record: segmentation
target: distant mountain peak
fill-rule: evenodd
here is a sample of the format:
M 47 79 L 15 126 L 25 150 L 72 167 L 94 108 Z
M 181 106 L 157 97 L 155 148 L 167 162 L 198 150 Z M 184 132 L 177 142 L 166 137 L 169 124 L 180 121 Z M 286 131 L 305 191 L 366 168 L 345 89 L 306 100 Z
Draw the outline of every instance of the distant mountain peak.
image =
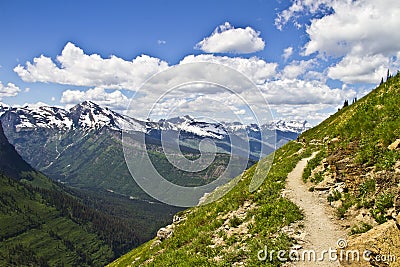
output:
M 84 101 L 76 105 L 76 106 L 87 107 L 101 107 L 98 104 L 92 101 L 87 100 L 85 101 Z
M 290 120 L 286 121 L 286 120 L 279 119 L 273 121 L 266 125 L 269 129 L 274 130 L 278 130 L 284 132 L 294 132 L 299 134 L 311 128 L 312 126 L 305 120 Z

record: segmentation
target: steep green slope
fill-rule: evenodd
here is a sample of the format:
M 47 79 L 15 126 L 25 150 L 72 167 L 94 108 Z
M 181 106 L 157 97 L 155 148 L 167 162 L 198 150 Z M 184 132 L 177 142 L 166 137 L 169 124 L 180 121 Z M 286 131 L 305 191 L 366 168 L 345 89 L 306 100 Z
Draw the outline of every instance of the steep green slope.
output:
M 48 204 L 46 200 L 38 193 L 28 189 L 23 184 L 1 175 L 0 178 L 0 223 L 1 227 L 0 232 L 0 265 L 5 266 L 52 266 L 65 264 L 66 265 L 89 265 L 100 266 L 108 260 L 113 258 L 113 252 L 106 242 L 100 240 L 98 235 L 93 231 L 88 230 L 89 224 L 83 225 L 69 217 L 63 214 L 53 206 Z
M 383 84 L 378 87 L 365 97 L 349 106 L 342 109 L 316 127 L 302 134 L 300 138 L 305 137 L 309 141 L 313 139 L 321 141 L 339 138 L 334 142 L 336 147 L 346 148 L 350 145 L 355 153 L 355 159 L 357 164 L 368 166 L 377 165 L 378 168 L 385 169 L 390 169 L 398 158 L 398 153 L 387 148 L 390 144 L 400 137 L 400 118 L 399 114 L 400 88 L 400 75 L 396 75 Z
M 54 180 L 58 180 L 67 185 L 82 189 L 100 190 L 104 191 L 109 190 L 139 199 L 152 200 L 136 183 L 132 178 L 126 164 L 122 146 L 121 133 L 104 128 L 97 131 L 84 132 L 80 131 L 56 132 L 52 130 L 25 131 L 16 133 L 10 131 L 6 134 L 12 139 L 12 143 L 16 143 L 17 150 L 22 151 L 22 156 L 36 168 Z M 204 171 L 196 173 L 185 172 L 180 170 L 169 163 L 160 146 L 156 145 L 149 145 L 149 154 L 156 169 L 168 180 L 181 185 L 192 186 L 197 186 L 205 184 L 217 178 L 221 170 L 225 169 L 229 160 L 229 154 L 217 154 L 214 162 Z M 185 151 L 187 157 L 200 155 Z M 248 164 L 254 164 L 253 160 Z
M 301 144 L 292 142 L 278 150 L 275 155 L 276 159 L 265 182 L 256 192 L 249 193 L 249 186 L 255 166 L 246 171 L 237 185 L 221 199 L 213 203 L 203 206 L 191 208 L 177 215 L 186 218 L 182 223 L 176 225 L 172 236 L 158 245 L 154 245 L 155 240 L 149 242 L 136 249 L 114 262 L 109 266 L 126 266 L 135 261 L 134 267 L 143 263 L 150 263 L 156 266 L 229 266 L 235 262 L 245 261 L 249 264 L 258 266 L 260 262 L 257 257 L 258 250 L 263 249 L 265 245 L 274 250 L 287 249 L 290 245 L 290 238 L 279 232 L 281 228 L 301 218 L 301 213 L 295 205 L 281 196 L 281 191 L 285 186 L 284 181 L 286 176 L 301 158 L 310 155 L 310 150 L 303 150 Z M 225 232 L 225 225 L 233 231 L 230 235 Z M 268 266 L 275 266 L 279 263 L 275 261 Z M 263 165 L 268 158 L 257 163 Z M 220 240 L 219 245 L 215 246 L 216 240 Z M 242 209 L 242 213 L 235 212 Z
M 250 194 L 248 188 L 254 166 L 244 173 L 237 186 L 221 199 L 208 205 L 191 208 L 177 215 L 181 219 L 166 229 L 174 229 L 171 236 L 161 241 L 155 239 L 137 248 L 108 266 L 137 266 L 141 265 L 160 266 L 230 266 L 235 263 L 250 266 L 279 266 L 283 263 L 274 258 L 270 261 L 260 261 L 257 257 L 257 252 L 267 246 L 269 251 L 289 248 L 293 241 L 280 229 L 302 217 L 300 210 L 292 203 L 281 196 L 281 191 L 285 186 L 286 177 L 300 159 L 309 155 L 314 151 L 319 151 L 317 157 L 310 161 L 303 177 L 305 181 L 310 180 L 317 185 L 330 178 L 334 185 L 340 182 L 344 187 L 343 192 L 333 190 L 326 201 L 339 201 L 338 216 L 346 219 L 351 217 L 348 213 L 349 209 L 368 209 L 376 223 L 382 223 L 390 219 L 393 206 L 399 212 L 400 204 L 396 207 L 394 199 L 399 198 L 398 185 L 400 181 L 399 168 L 400 150 L 394 146 L 388 147 L 400 138 L 400 111 L 398 107 L 400 100 L 400 75 L 396 75 L 360 100 L 336 113 L 316 127 L 302 134 L 300 138 L 306 141 L 302 144 L 293 141 L 276 151 L 274 163 L 263 184 L 256 192 Z M 261 167 L 266 158 L 258 163 Z M 353 228 L 354 233 L 361 229 Z
M 16 180 L 23 180 L 29 183 L 29 184 L 46 188 L 53 188 L 54 186 L 49 179 L 40 173 L 35 170 L 27 163 L 23 160 L 21 156 L 17 153 L 12 145 L 10 145 L 4 133 L 1 123 L 0 124 L 0 173 L 1 173 Z
M 54 183 L 48 178 L 37 172 L 20 157 L 6 139 L 2 131 L 0 131 L 0 172 L 10 175 L 11 177 L 0 174 L 0 266 L 101 266 L 152 236 L 159 225 L 167 223 L 172 213 L 178 210 L 155 203 L 151 204 L 146 202 L 133 202 L 126 198 L 118 199 L 113 194 L 100 197 L 93 193 L 88 194 L 70 189 Z M 154 222 L 147 222 L 148 218 L 153 218 Z
M 400 211 L 400 206 L 394 207 L 400 193 L 398 185 L 400 181 L 399 169 L 400 165 L 399 161 L 400 157 L 399 145 L 400 141 L 400 74 L 390 78 L 365 97 L 349 106 L 345 107 L 316 127 L 301 135 L 310 143 L 316 144 L 321 153 L 310 165 L 307 172 L 303 178 L 319 183 L 329 179 L 335 182 L 343 182 L 343 191 L 334 189 L 328 197 L 329 202 L 336 202 L 338 217 L 349 219 L 352 226 L 352 233 L 365 232 L 377 224 L 381 224 L 393 218 L 394 214 Z M 353 219 L 360 211 L 367 212 L 366 219 L 358 225 L 353 223 Z M 311 172 L 319 167 L 318 173 Z

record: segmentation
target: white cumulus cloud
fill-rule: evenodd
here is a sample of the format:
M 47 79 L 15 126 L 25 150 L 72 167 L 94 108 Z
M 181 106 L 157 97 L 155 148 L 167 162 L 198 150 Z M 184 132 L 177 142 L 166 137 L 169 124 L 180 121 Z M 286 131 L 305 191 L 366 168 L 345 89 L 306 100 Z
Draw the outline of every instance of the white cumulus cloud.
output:
M 288 48 L 284 49 L 282 56 L 286 62 L 287 59 L 288 60 L 293 53 L 293 47 L 286 47 Z
M 372 56 L 356 56 L 351 54 L 346 56 L 337 64 L 333 66 L 328 69 L 328 77 L 333 79 L 337 79 L 349 84 L 362 83 L 378 83 L 381 79 L 386 73 L 389 66 L 389 58 L 379 54 Z
M 316 60 L 313 59 L 309 60 L 293 61 L 286 65 L 282 72 L 282 76 L 285 78 L 290 79 L 298 78 L 297 77 L 304 74 L 311 68 L 315 65 L 315 61 Z
M 111 88 L 121 88 L 135 90 L 148 78 L 158 72 L 169 67 L 165 61 L 145 55 L 139 56 L 131 61 L 127 61 L 118 57 L 114 56 L 105 59 L 96 54 L 86 55 L 82 49 L 69 42 L 64 48 L 61 54 L 56 58 L 56 62 L 50 58 L 43 55 L 33 59 L 33 62 L 26 62 L 25 66 L 19 65 L 13 69 L 21 78 L 24 82 L 39 82 L 64 84 L 71 85 L 95 87 L 99 86 Z
M 270 104 L 277 105 L 283 104 L 284 105 L 301 105 L 320 104 L 337 105 L 346 99 L 350 99 L 356 96 L 356 92 L 350 89 L 349 90 L 345 90 L 337 88 L 332 89 L 324 83 L 317 81 L 309 81 L 297 79 L 282 79 L 267 83 L 261 88 L 266 98 Z
M 3 85 L 1 81 L 0 82 L 0 100 L 1 100 L 5 97 L 10 97 L 15 96 L 21 91 L 19 87 L 12 83 L 8 83 L 7 85 Z
M 77 104 L 82 102 L 88 100 L 92 101 L 100 105 L 106 106 L 117 110 L 121 110 L 127 107 L 129 103 L 129 99 L 120 91 L 116 91 L 108 92 L 104 89 L 100 87 L 96 87 L 85 91 L 75 90 L 67 90 L 63 92 L 60 102 L 64 104 L 71 105 Z
M 331 55 L 343 56 L 349 53 L 355 54 L 372 55 L 378 54 L 391 55 L 397 53 L 400 49 L 400 34 L 397 27 L 400 22 L 400 2 L 396 0 L 381 0 L 379 3 L 374 0 L 349 1 L 341 0 L 330 3 L 334 13 L 312 21 L 311 25 L 306 30 L 311 40 L 305 46 L 305 55 L 309 55 L 315 52 Z
M 345 83 L 378 83 L 385 74 L 387 69 L 394 71 L 399 64 L 398 54 L 400 50 L 400 33 L 397 28 L 400 23 L 400 2 L 396 0 L 382 0 L 378 2 L 374 0 L 361 0 L 357 1 L 339 0 L 295 0 L 289 8 L 279 13 L 275 23 L 280 30 L 285 24 L 292 20 L 297 23 L 297 17 L 310 15 L 312 18 L 306 28 L 309 40 L 304 46 L 303 55 L 309 56 L 315 53 L 319 56 L 338 58 L 339 62 L 329 67 L 328 74 L 330 78 L 339 80 Z
M 276 69 L 279 64 L 272 62 L 267 62 L 259 58 L 255 57 L 248 58 L 220 56 L 216 56 L 207 54 L 206 55 L 190 55 L 185 57 L 179 64 L 191 63 L 198 62 L 207 62 L 221 64 L 237 70 L 245 75 L 256 84 L 262 84 L 276 75 Z M 227 80 L 233 79 L 236 77 L 226 77 Z
M 255 31 L 252 27 L 240 28 L 234 28 L 229 22 L 225 22 L 225 24 L 218 26 L 210 36 L 205 38 L 194 47 L 208 53 L 225 53 L 244 54 L 251 53 L 263 50 L 265 46 L 265 42 L 263 40 L 260 36 L 260 32 Z

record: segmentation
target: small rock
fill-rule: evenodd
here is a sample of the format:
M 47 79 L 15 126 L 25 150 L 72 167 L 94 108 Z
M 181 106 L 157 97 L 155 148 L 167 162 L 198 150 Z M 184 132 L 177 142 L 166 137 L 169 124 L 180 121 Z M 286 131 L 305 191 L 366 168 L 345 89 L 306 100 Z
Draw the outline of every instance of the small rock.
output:
M 387 214 L 384 214 L 388 217 L 392 217 L 394 218 L 396 217 L 396 213 L 395 208 L 390 208 L 388 209 L 387 209 L 385 213 Z
M 342 206 L 342 201 L 340 200 L 336 201 L 331 202 L 331 204 L 330 204 L 332 207 L 337 209 L 338 208 Z
M 400 147 L 400 139 L 397 139 L 397 140 L 393 142 L 393 143 L 388 146 L 389 151 L 390 150 L 394 150 Z
M 174 224 L 178 224 L 185 220 L 187 218 L 184 216 L 174 215 L 173 218 L 173 222 Z
M 395 210 L 399 212 L 400 210 L 400 194 L 397 194 L 394 198 L 394 206 Z
M 156 240 L 151 244 L 150 249 L 152 249 L 157 246 L 161 244 L 161 241 L 160 240 Z M 136 259 L 135 260 L 136 262 Z
M 294 250 L 298 250 L 302 248 L 302 246 L 298 244 L 296 244 L 292 246 L 291 249 Z
M 157 238 L 161 241 L 166 239 L 170 237 L 173 233 L 173 228 L 168 225 L 168 226 L 164 228 L 164 227 L 159 229 L 157 233 Z
M 340 141 L 339 138 L 334 138 L 329 141 L 332 143 L 338 143 Z
M 314 190 L 317 191 L 326 191 L 330 189 L 330 187 L 321 186 L 318 186 L 314 187 Z

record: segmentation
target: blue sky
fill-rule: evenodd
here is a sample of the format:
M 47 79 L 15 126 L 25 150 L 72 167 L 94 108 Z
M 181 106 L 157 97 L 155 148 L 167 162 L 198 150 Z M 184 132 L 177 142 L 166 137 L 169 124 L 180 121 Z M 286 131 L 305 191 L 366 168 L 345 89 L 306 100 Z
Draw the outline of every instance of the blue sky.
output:
M 136 109 L 152 104 L 145 101 L 145 94 L 156 94 L 161 92 L 137 92 L 141 84 L 155 73 L 183 63 L 203 61 L 224 64 L 243 73 L 255 82 L 269 103 L 276 118 L 293 119 L 306 119 L 315 124 L 336 110 L 346 98 L 361 97 L 377 85 L 388 69 L 395 73 L 399 67 L 400 37 L 397 28 L 400 23 L 400 4 L 394 0 L 382 0 L 377 7 L 373 0 L 346 1 L 317 0 L 201 1 L 153 1 L 1 1 L 0 6 L 0 101 L 8 105 L 43 104 L 69 107 L 84 100 L 91 100 L 118 110 L 124 110 L 133 94 L 140 100 Z M 198 108 L 203 102 L 192 101 L 189 106 L 200 113 L 205 112 Z M 224 100 L 226 96 L 215 93 L 212 99 Z M 137 110 L 132 114 L 138 117 L 146 116 Z M 243 107 L 236 106 L 233 111 L 239 114 Z M 63 60 L 57 59 L 62 54 Z

